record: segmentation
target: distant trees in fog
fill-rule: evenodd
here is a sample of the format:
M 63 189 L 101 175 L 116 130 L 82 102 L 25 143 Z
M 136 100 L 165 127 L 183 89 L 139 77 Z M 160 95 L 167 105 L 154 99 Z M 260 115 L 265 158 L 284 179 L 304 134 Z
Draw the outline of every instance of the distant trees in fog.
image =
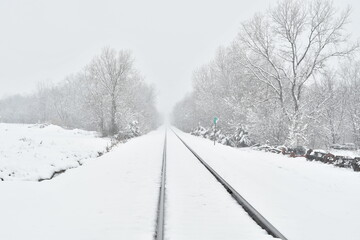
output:
M 34 94 L 27 96 L 13 96 L 0 100 L 0 121 L 5 122 L 28 123 L 51 123 L 70 128 L 80 128 L 99 131 L 104 135 L 112 135 L 122 133 L 135 127 L 141 131 L 146 132 L 156 127 L 159 119 L 157 111 L 155 107 L 155 93 L 153 87 L 146 84 L 137 70 L 133 66 L 134 59 L 129 51 L 115 51 L 114 49 L 104 48 L 100 55 L 96 56 L 92 60 L 83 70 L 76 74 L 68 77 L 62 82 L 55 85 L 44 82 L 39 83 L 37 90 Z
M 360 105 L 359 92 L 360 77 L 358 68 L 359 63 L 354 60 L 345 62 L 346 67 L 332 67 L 338 58 L 348 59 L 357 49 L 359 44 L 352 44 L 345 29 L 346 24 L 349 20 L 349 9 L 340 12 L 328 1 L 317 0 L 313 1 L 284 0 L 263 14 L 257 14 L 251 19 L 243 23 L 237 37 L 231 45 L 218 51 L 215 59 L 195 72 L 193 78 L 193 93 L 176 105 L 173 114 L 173 122 L 181 128 L 188 131 L 198 125 L 210 125 L 214 116 L 220 117 L 221 128 L 225 133 L 234 131 L 240 125 L 247 128 L 252 139 L 259 143 L 285 144 L 289 146 L 306 145 L 313 147 L 348 141 L 360 142 L 359 109 Z

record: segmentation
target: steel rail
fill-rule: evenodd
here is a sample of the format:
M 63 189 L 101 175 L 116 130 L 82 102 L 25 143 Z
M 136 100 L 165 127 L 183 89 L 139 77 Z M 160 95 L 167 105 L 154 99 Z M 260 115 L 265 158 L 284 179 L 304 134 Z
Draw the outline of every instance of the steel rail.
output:
M 165 213 L 165 198 L 166 168 L 166 159 L 167 139 L 167 131 L 165 128 L 165 135 L 163 153 L 162 165 L 161 176 L 161 181 L 159 193 L 159 199 L 158 204 L 157 215 L 156 228 L 154 238 L 156 240 L 163 240 L 164 238 L 164 233 Z
M 262 228 L 270 235 L 274 237 L 279 238 L 283 240 L 287 240 L 287 238 L 282 234 L 267 220 L 248 202 L 228 183 L 213 169 L 179 136 L 173 129 L 171 129 L 172 131 L 179 139 L 193 154 L 200 162 L 223 186 L 227 191 L 242 207 L 257 224 Z

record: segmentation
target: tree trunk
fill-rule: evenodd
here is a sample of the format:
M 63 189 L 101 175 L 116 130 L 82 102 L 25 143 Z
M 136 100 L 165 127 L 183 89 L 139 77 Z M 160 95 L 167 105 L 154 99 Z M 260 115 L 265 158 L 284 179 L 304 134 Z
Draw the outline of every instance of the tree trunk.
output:
M 110 133 L 111 135 L 115 135 L 118 131 L 116 123 L 116 110 L 117 112 L 115 97 L 113 94 L 112 98 L 111 107 L 111 116 L 110 129 Z

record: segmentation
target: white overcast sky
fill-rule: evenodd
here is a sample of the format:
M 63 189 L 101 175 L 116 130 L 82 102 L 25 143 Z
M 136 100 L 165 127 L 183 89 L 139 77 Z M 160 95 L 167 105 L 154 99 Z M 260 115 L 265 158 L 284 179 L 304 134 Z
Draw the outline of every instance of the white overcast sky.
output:
M 154 83 L 158 93 L 158 106 L 160 111 L 167 112 L 171 111 L 172 106 L 191 90 L 191 78 L 193 70 L 210 61 L 219 46 L 229 44 L 235 37 L 241 22 L 249 18 L 256 12 L 263 11 L 277 0 L 181 0 L 175 1 L 165 0 L 22 0 L 0 0 L 0 97 L 18 93 L 28 93 L 34 91 L 38 81 L 45 81 L 57 82 L 63 80 L 66 76 L 79 71 L 90 61 L 93 56 L 99 54 L 104 45 L 117 49 L 128 49 L 132 51 L 136 59 L 136 66 L 146 78 L 149 83 Z M 360 37 L 360 0 L 335 0 L 334 3 L 339 6 L 351 5 L 352 9 L 351 23 L 348 28 L 356 38 Z

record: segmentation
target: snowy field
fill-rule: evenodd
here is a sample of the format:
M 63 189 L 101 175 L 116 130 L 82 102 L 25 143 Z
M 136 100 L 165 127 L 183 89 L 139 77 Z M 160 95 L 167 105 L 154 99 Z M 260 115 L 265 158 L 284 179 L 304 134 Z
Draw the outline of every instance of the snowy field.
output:
M 124 144 L 119 144 L 110 152 L 92 161 L 88 161 L 82 166 L 68 171 L 49 181 L 36 182 L 28 181 L 9 181 L 0 183 L 0 238 L 6 240 L 117 240 L 121 239 L 132 240 L 152 239 L 155 225 L 164 135 L 163 131 L 158 131 L 130 140 Z
M 99 152 L 103 152 L 110 141 L 108 138 L 99 138 L 95 132 L 90 132 L 77 129 L 73 130 L 66 130 L 60 127 L 53 125 L 41 125 L 11 124 L 0 123 L 0 180 L 31 180 L 36 181 L 40 179 L 47 179 L 51 177 L 53 173 L 59 171 L 70 168 L 78 167 L 87 159 L 96 157 Z

